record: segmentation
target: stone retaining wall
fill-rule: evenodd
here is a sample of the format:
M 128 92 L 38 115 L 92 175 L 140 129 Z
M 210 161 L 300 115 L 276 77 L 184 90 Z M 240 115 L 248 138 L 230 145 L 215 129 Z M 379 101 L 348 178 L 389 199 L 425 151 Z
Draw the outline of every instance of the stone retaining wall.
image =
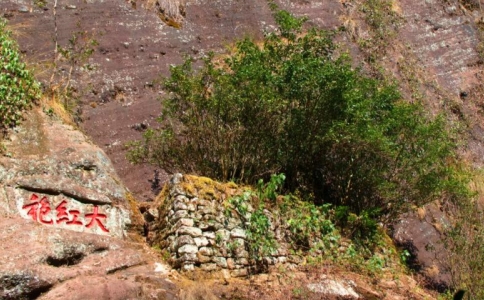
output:
M 250 257 L 248 250 L 246 233 L 243 222 L 240 217 L 227 214 L 227 201 L 231 196 L 241 193 L 242 189 L 233 184 L 223 184 L 215 182 L 207 178 L 176 174 L 162 192 L 158 200 L 162 202 L 159 212 L 159 219 L 153 243 L 170 254 L 169 262 L 176 268 L 189 271 L 198 267 L 205 271 L 228 270 L 232 277 L 245 276 L 254 265 L 254 261 Z M 282 240 L 281 227 L 276 223 L 271 217 L 271 230 L 273 230 L 278 241 L 279 248 L 270 257 L 264 257 L 263 261 L 267 264 L 286 263 L 286 262 L 295 263 L 299 261 L 298 257 L 288 255 L 287 248 Z

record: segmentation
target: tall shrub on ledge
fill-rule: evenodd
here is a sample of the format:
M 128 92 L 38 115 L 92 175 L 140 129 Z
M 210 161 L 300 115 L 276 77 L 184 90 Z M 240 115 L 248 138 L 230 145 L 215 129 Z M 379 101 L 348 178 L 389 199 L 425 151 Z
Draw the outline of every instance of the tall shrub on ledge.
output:
M 21 62 L 17 46 L 11 37 L 11 33 L 6 28 L 6 22 L 0 18 L 0 129 L 3 130 L 10 126 L 17 125 L 21 119 L 22 110 L 28 107 L 33 101 L 39 97 L 40 90 L 38 85 L 33 78 L 32 74 L 27 70 L 25 64 Z
M 329 202 L 348 208 L 350 212 L 375 216 L 398 214 L 410 204 L 423 204 L 446 192 L 452 194 L 464 185 L 460 183 L 454 184 L 452 167 L 455 145 L 449 137 L 443 117 L 431 118 L 419 104 L 404 102 L 395 84 L 366 77 L 360 70 L 353 68 L 348 54 L 339 52 L 332 40 L 334 33 L 312 28 L 302 34 L 302 20 L 274 8 L 279 31 L 267 34 L 261 43 L 247 38 L 238 42 L 234 51 L 222 59 L 211 54 L 204 59 L 200 68 L 194 68 L 192 59 L 188 58 L 184 63 L 171 69 L 171 77 L 165 79 L 163 85 L 169 96 L 163 101 L 164 109 L 160 120 L 160 128 L 148 130 L 141 141 L 132 143 L 128 157 L 135 162 L 151 162 L 171 171 L 194 172 L 222 180 L 234 180 L 246 183 L 255 183 L 260 178 L 268 179 L 272 173 L 286 173 L 285 188 L 291 191 L 298 190 L 318 203 Z

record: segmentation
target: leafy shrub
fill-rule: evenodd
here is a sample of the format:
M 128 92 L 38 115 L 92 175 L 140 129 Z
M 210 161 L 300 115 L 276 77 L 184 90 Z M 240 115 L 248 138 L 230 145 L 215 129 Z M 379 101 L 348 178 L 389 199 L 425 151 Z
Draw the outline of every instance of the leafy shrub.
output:
M 286 174 L 285 188 L 290 191 L 299 191 L 307 199 L 311 199 L 317 204 L 329 202 L 339 206 L 346 206 L 358 216 L 391 217 L 401 212 L 411 204 L 420 205 L 431 201 L 445 192 L 452 195 L 454 186 L 447 184 L 452 178 L 455 145 L 447 131 L 444 116 L 430 118 L 420 104 L 403 102 L 395 84 L 366 77 L 360 70 L 354 69 L 348 55 L 338 53 L 336 45 L 332 42 L 333 33 L 310 28 L 306 34 L 301 33 L 301 20 L 284 13 L 276 13 L 281 33 L 268 33 L 261 44 L 247 38 L 237 43 L 234 53 L 223 59 L 210 55 L 203 60 L 201 68 L 194 68 L 190 57 L 181 65 L 171 68 L 171 77 L 164 80 L 163 86 L 170 96 L 165 101 L 159 129 L 149 129 L 142 140 L 132 144 L 128 156 L 132 162 L 154 162 L 169 171 L 197 172 L 217 179 L 251 183 L 279 172 Z
M 8 127 L 17 125 L 21 119 L 22 110 L 28 108 L 32 102 L 38 99 L 40 91 L 38 83 L 34 80 L 32 75 L 26 68 L 25 64 L 21 62 L 17 46 L 11 37 L 11 33 L 6 28 L 6 21 L 0 19 L 0 109 L 0 126 L 3 130 Z
M 230 206 L 228 207 L 226 212 L 230 215 L 234 212 L 241 218 L 247 235 L 246 242 L 246 247 L 250 257 L 258 263 L 266 256 L 270 255 L 278 246 L 272 231 L 270 230 L 271 226 L 269 218 L 265 212 L 267 201 L 274 201 L 277 195 L 278 186 L 284 181 L 284 175 L 272 176 L 270 182 L 264 185 L 263 181 L 259 181 L 257 191 L 247 190 L 243 194 L 232 197 L 229 201 Z
M 297 199 L 288 198 L 284 204 L 285 208 L 281 210 L 281 215 L 288 227 L 290 241 L 293 247 L 307 251 L 316 246 L 318 250 L 322 250 L 327 252 L 333 248 L 339 240 L 339 236 L 336 232 L 336 228 L 329 216 L 330 203 L 322 206 L 317 206 L 312 203 L 306 202 L 302 202 Z
M 259 267 L 263 266 L 264 258 L 272 255 L 279 246 L 278 242 L 287 243 L 289 252 L 302 258 L 309 264 L 318 264 L 325 261 L 333 261 L 347 266 L 351 269 L 362 272 L 372 276 L 378 274 L 386 267 L 391 265 L 395 267 L 400 264 L 400 258 L 386 235 L 378 228 L 364 240 L 359 235 L 354 235 L 351 239 L 341 238 L 340 231 L 353 227 L 349 226 L 341 227 L 336 225 L 337 212 L 338 208 L 334 209 L 330 203 L 318 206 L 311 202 L 303 201 L 294 195 L 279 195 L 280 187 L 286 177 L 282 174 L 272 175 L 270 180 L 266 183 L 259 181 L 255 190 L 248 189 L 243 193 L 229 199 L 226 208 L 226 214 L 230 216 L 236 215 L 240 217 L 247 236 L 245 247 L 249 254 L 251 262 Z M 229 243 L 229 249 L 238 246 Z

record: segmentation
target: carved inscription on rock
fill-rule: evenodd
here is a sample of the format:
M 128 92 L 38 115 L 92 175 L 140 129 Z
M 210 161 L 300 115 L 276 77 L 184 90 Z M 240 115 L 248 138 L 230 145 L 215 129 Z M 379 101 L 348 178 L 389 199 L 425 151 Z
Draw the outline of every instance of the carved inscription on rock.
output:
M 91 203 L 85 203 L 61 194 L 57 195 L 51 195 L 33 192 L 22 191 L 17 199 L 17 207 L 19 212 L 22 217 L 48 226 L 52 226 L 76 231 L 123 237 L 124 233 L 124 225 L 127 219 L 127 212 L 121 209 L 108 204 L 102 205 Z
M 86 228 L 90 228 L 97 226 L 104 232 L 110 232 L 103 223 L 107 216 L 99 212 L 99 207 L 94 204 L 93 212 L 82 215 L 79 210 L 71 209 L 68 208 L 68 201 L 64 199 L 53 209 L 47 196 L 40 197 L 35 193 L 30 196 L 30 203 L 23 205 L 22 209 L 27 211 L 27 215 L 31 217 L 35 221 L 45 224 L 51 225 L 64 223 L 70 226 L 85 226 Z

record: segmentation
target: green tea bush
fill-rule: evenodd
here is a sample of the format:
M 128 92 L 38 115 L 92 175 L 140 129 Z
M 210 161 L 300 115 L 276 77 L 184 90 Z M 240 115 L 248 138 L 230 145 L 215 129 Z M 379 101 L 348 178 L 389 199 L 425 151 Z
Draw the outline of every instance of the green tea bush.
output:
M 285 178 L 284 174 L 272 175 L 268 182 L 258 181 L 256 189 L 248 189 L 241 194 L 231 197 L 226 204 L 225 214 L 231 217 L 238 216 L 242 221 L 243 227 L 247 235 L 245 246 L 255 270 L 264 266 L 264 258 L 272 256 L 281 244 L 288 246 L 289 253 L 298 256 L 308 264 L 319 264 L 323 262 L 333 261 L 341 265 L 346 265 L 353 270 L 363 272 L 371 276 L 379 274 L 386 267 L 399 265 L 400 258 L 383 233 L 381 227 L 372 233 L 372 240 L 362 240 L 359 236 L 349 239 L 341 237 L 341 230 L 347 230 L 352 226 L 338 227 L 335 221 L 337 209 L 330 204 L 319 205 L 301 200 L 298 196 L 290 194 L 280 195 L 280 189 Z M 228 244 L 229 250 L 238 246 L 233 244 Z
M 280 30 L 266 35 L 261 44 L 248 38 L 237 43 L 235 51 L 224 59 L 210 55 L 203 60 L 201 67 L 195 68 L 192 59 L 188 58 L 182 65 L 171 67 L 171 77 L 164 80 L 163 86 L 169 96 L 165 101 L 159 129 L 149 129 L 141 141 L 132 143 L 128 156 L 131 161 L 155 163 L 169 171 L 194 172 L 222 180 L 233 180 L 246 183 L 256 183 L 259 178 L 269 179 L 270 174 L 286 173 L 284 188 L 288 191 L 298 191 L 304 198 L 319 204 L 325 202 L 348 207 L 348 212 L 360 216 L 370 216 L 375 219 L 391 218 L 413 204 L 420 205 L 429 202 L 445 193 L 452 196 L 454 186 L 446 183 L 452 180 L 455 143 L 451 140 L 444 116 L 430 117 L 420 104 L 403 101 L 395 83 L 369 78 L 353 66 L 347 54 L 339 52 L 332 40 L 334 33 L 312 28 L 305 33 L 301 32 L 302 21 L 288 14 L 275 11 Z
M 0 126 L 2 130 L 18 124 L 21 119 L 22 111 L 30 106 L 32 102 L 39 98 L 40 94 L 39 84 L 34 79 L 32 75 L 26 68 L 25 64 L 21 62 L 18 48 L 11 36 L 11 34 L 6 28 L 6 21 L 0 19 Z
M 319 206 L 309 202 L 305 202 L 292 195 L 281 196 L 279 192 L 286 177 L 282 174 L 271 176 L 270 180 L 266 183 L 260 180 L 255 191 L 248 190 L 229 199 L 226 209 L 226 214 L 230 216 L 237 215 L 242 221 L 247 237 L 245 246 L 251 258 L 257 263 L 261 263 L 263 258 L 272 254 L 279 247 L 273 232 L 274 226 L 267 214 L 271 213 L 272 222 L 278 223 L 283 229 L 285 240 L 290 246 L 291 250 L 306 254 L 315 250 L 323 254 L 330 255 L 337 247 L 339 240 L 338 232 L 330 217 L 330 204 Z

